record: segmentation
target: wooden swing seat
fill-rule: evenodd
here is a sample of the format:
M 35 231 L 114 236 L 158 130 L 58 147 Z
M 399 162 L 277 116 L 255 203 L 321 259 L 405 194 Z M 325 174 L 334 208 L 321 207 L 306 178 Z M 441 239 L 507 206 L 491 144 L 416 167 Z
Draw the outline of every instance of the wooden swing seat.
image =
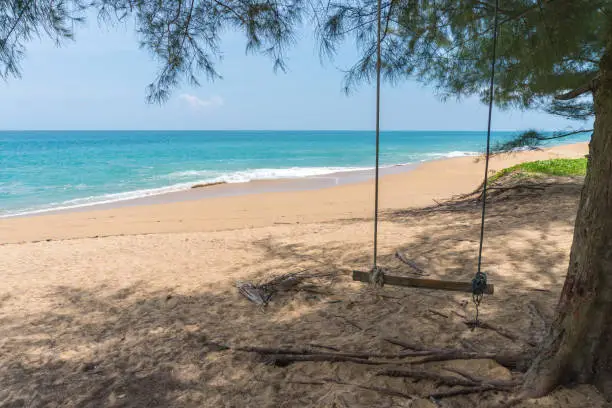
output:
M 384 284 L 387 285 L 409 287 L 438 290 L 442 290 L 463 292 L 472 293 L 472 286 L 471 282 L 465 282 L 438 280 L 391 275 L 384 273 Z M 352 276 L 353 280 L 367 283 L 370 282 L 370 272 L 366 272 L 354 270 Z M 494 294 L 494 284 L 487 284 L 484 294 Z

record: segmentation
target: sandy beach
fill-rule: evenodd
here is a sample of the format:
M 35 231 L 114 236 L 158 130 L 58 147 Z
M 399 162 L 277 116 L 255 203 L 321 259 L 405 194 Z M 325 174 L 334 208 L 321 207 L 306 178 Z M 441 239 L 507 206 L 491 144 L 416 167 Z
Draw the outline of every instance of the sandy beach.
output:
M 543 336 L 552 317 L 566 271 L 581 180 L 560 180 L 543 190 L 491 202 L 487 219 L 484 267 L 497 292 L 485 298 L 481 312 L 482 320 L 504 328 L 507 332 L 479 329 L 472 331 L 463 322 L 474 313 L 469 294 L 390 287 L 376 290 L 351 280 L 351 270 L 371 267 L 372 247 L 373 184 L 371 180 L 305 191 L 277 191 L 153 204 L 0 220 L 0 269 L 3 275 L 0 291 L 0 406 L 53 407 L 430 407 L 497 406 L 506 394 L 499 390 L 432 400 L 428 395 L 452 388 L 429 381 L 377 375 L 378 366 L 351 362 L 301 362 L 282 367 L 267 364 L 256 354 L 236 349 L 251 346 L 307 348 L 338 352 L 398 353 L 403 349 L 385 340 L 390 338 L 417 343 L 426 348 L 460 348 L 471 351 L 528 353 Z M 380 187 L 379 263 L 396 274 L 415 272 L 394 257 L 397 250 L 409 255 L 430 278 L 470 281 L 475 271 L 481 211 L 475 204 L 458 211 L 418 211 L 439 201 L 476 189 L 482 180 L 484 163 L 471 156 L 423 163 L 412 170 L 382 177 Z M 234 287 L 237 281 L 259 281 L 299 270 L 320 275 L 291 291 L 278 293 L 265 311 L 241 296 Z M 509 381 L 519 374 L 490 358 L 417 364 L 413 366 L 452 376 L 449 368 L 461 368 L 479 376 Z M 605 407 L 604 399 L 589 385 L 558 390 L 546 398 L 523 402 L 522 407 Z M 520 162 L 561 157 L 583 157 L 589 149 L 584 143 L 494 157 L 490 167 L 493 172 Z

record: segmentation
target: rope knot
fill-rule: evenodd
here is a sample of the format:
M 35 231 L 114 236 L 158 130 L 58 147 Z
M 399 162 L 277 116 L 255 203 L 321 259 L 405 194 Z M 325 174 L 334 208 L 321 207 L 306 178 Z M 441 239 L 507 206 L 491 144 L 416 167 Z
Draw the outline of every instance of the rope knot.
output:
M 372 268 L 370 272 L 370 283 L 378 287 L 383 287 L 384 285 L 384 272 L 383 268 L 377 266 Z
M 481 303 L 484 293 L 487 287 L 487 275 L 483 272 L 477 272 L 474 277 L 472 281 L 472 294 L 474 302 L 477 306 Z

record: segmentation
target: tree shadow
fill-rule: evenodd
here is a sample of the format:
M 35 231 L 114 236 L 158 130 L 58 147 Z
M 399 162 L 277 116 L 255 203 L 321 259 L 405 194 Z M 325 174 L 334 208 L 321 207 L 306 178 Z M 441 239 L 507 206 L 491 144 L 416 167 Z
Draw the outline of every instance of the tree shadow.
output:
M 223 349 L 220 344 L 234 345 L 331 347 L 346 351 L 395 352 L 399 350 L 383 338 L 400 338 L 430 347 L 469 347 L 484 351 L 524 350 L 528 332 L 539 337 L 550 319 L 565 273 L 567 254 L 561 247 L 567 247 L 577 200 L 577 189 L 566 188 L 546 192 L 540 196 L 511 198 L 491 205 L 486 229 L 485 266 L 497 288 L 496 294 L 485 299 L 481 317 L 521 335 L 517 342 L 488 329 L 469 330 L 461 316 L 470 317 L 472 312 L 469 294 L 390 287 L 375 289 L 350 280 L 351 269 L 368 269 L 372 257 L 360 238 L 337 239 L 347 221 L 310 228 L 323 236 L 318 244 L 294 236 L 258 238 L 252 244 L 261 254 L 258 264 L 247 278 L 256 280 L 301 269 L 332 272 L 337 278 L 314 290 L 302 288 L 278 294 L 265 312 L 239 295 L 230 282 L 182 293 L 147 290 L 147 282 L 137 282 L 123 289 L 59 287 L 47 294 L 59 307 L 6 321 L 1 330 L 0 375 L 2 379 L 0 405 L 10 407 L 51 406 L 108 407 L 259 407 L 406 406 L 409 401 L 356 387 L 336 384 L 319 385 L 303 383 L 323 378 L 388 387 L 410 394 L 423 395 L 437 388 L 434 384 L 416 380 L 376 377 L 373 367 L 350 363 L 300 363 L 281 368 L 266 365 L 254 354 Z M 480 228 L 478 206 L 454 212 L 387 211 L 381 219 L 380 264 L 394 273 L 409 275 L 415 271 L 394 256 L 398 249 L 425 269 L 431 278 L 469 281 L 474 273 Z M 473 396 L 460 396 L 446 402 L 448 406 L 479 406 L 500 398 L 495 392 Z M 366 228 L 369 220 L 351 220 L 350 228 Z M 534 324 L 531 305 L 540 310 L 541 324 Z

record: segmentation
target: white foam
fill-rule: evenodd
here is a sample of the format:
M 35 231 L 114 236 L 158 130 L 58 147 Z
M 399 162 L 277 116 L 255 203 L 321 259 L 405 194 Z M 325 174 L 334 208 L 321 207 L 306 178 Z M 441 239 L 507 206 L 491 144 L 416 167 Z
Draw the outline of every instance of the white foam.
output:
M 426 153 L 425 156 L 429 158 L 434 158 L 438 159 L 443 158 L 450 158 L 463 157 L 476 156 L 480 154 L 479 152 L 469 151 L 450 151 L 452 152 L 434 153 Z
M 291 168 L 267 168 L 221 173 L 211 170 L 186 170 L 148 178 L 149 181 L 156 180 L 181 181 L 181 182 L 162 187 L 145 189 L 91 196 L 47 204 L 43 206 L 32 207 L 0 214 L 0 218 L 39 214 L 55 211 L 76 209 L 77 208 L 108 204 L 186 190 L 190 189 L 195 184 L 222 183 L 245 183 L 257 180 L 265 180 L 286 179 L 323 176 L 336 173 L 370 170 L 374 167 L 293 167 Z M 479 154 L 475 152 L 461 152 L 457 151 L 445 153 L 429 153 L 424 155 L 429 156 L 428 160 L 435 158 L 468 156 Z M 64 186 L 80 190 L 85 189 L 83 184 L 75 186 Z M 401 164 L 381 166 L 381 168 L 407 165 L 412 163 L 403 163 Z
M 296 167 L 284 169 L 262 169 L 248 170 L 228 173 L 213 178 L 201 179 L 196 179 L 192 181 L 179 183 L 163 187 L 137 190 L 86 197 L 48 204 L 43 207 L 28 208 L 18 211 L 1 214 L 0 218 L 39 214 L 54 211 L 65 210 L 113 203 L 186 190 L 190 189 L 195 184 L 220 183 L 245 183 L 256 180 L 268 180 L 320 176 L 340 172 L 347 172 L 369 169 L 357 167 L 323 167 L 301 168 Z M 175 175 L 177 174 L 195 176 L 212 173 L 208 171 L 203 171 L 189 170 L 189 171 L 170 173 Z M 158 178 L 163 180 L 163 175 Z

